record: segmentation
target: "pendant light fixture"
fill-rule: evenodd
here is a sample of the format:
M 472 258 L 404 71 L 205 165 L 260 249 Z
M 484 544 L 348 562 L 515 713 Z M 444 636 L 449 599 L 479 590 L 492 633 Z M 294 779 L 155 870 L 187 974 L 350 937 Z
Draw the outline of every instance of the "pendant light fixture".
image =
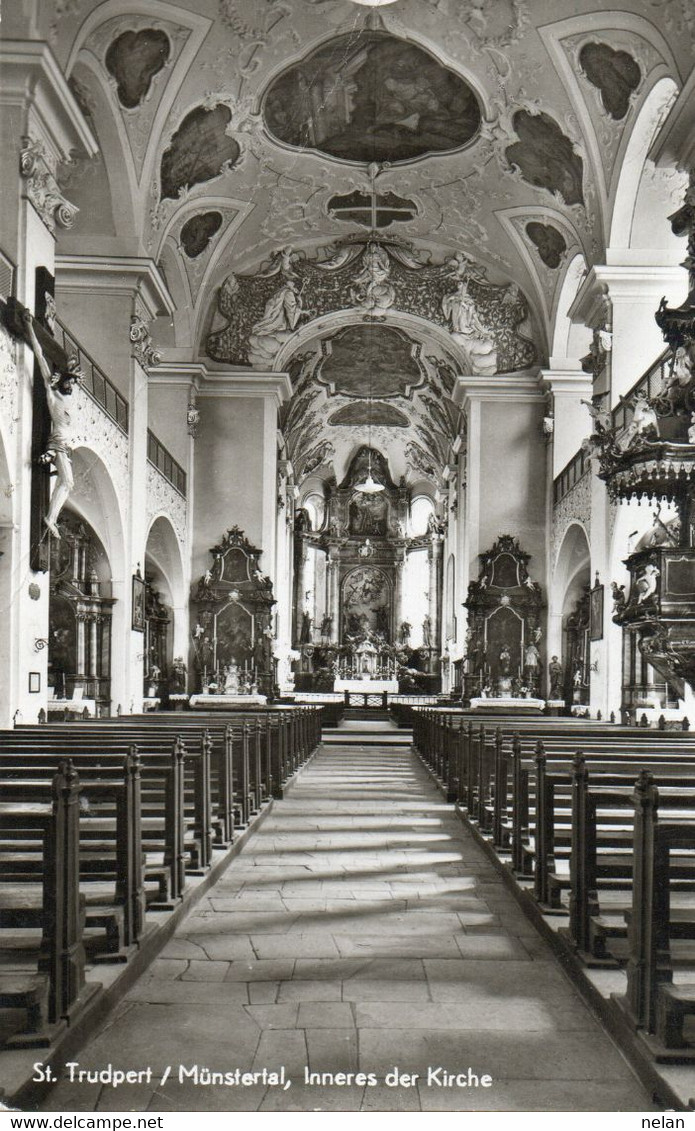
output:
M 364 482 L 355 486 L 355 490 L 366 495 L 373 495 L 379 493 L 385 489 L 384 485 L 375 481 L 372 475 L 371 456 L 372 449 L 371 444 L 372 411 L 373 397 L 373 377 L 370 367 L 370 376 L 368 406 L 368 460 L 367 475 Z

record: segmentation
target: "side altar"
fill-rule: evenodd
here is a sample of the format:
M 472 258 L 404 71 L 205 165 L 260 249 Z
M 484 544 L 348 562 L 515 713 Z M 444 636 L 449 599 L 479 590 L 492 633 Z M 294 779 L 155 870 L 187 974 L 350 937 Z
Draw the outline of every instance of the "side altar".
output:
M 259 568 L 260 549 L 252 545 L 238 527 L 232 527 L 211 551 L 212 562 L 194 588 L 192 599 L 195 619 L 191 634 L 197 677 L 196 693 L 191 697 L 190 706 L 199 709 L 228 709 L 265 703 L 274 691 L 272 648 L 272 609 L 275 603 L 271 581 Z

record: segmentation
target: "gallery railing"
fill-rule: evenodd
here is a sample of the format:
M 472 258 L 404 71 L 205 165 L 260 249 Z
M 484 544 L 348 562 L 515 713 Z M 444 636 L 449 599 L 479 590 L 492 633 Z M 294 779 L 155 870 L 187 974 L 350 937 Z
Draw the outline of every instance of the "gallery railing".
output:
M 76 354 L 82 374 L 80 385 L 87 393 L 107 414 L 127 436 L 129 428 L 129 406 L 127 401 L 90 355 L 60 320 L 55 319 L 54 335 L 69 357 Z
M 670 349 L 666 349 L 644 373 L 621 399 L 611 412 L 613 427 L 618 435 L 627 426 L 632 418 L 634 397 L 644 390 L 650 399 L 655 397 L 660 393 L 667 371 L 670 367 L 672 354 Z M 565 466 L 555 479 L 553 485 L 553 502 L 555 506 L 564 498 L 590 468 L 590 457 L 582 447 Z
M 165 479 L 173 486 L 175 490 L 185 498 L 186 494 L 186 473 L 151 430 L 148 429 L 147 442 L 147 457 L 150 463 L 161 472 Z

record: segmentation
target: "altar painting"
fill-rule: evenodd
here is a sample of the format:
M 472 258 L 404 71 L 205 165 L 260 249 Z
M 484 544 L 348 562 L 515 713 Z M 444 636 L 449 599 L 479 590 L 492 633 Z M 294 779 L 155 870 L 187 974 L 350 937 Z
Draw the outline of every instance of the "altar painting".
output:
M 343 583 L 343 638 L 362 640 L 372 635 L 382 637 L 388 641 L 390 634 L 390 587 L 386 575 L 380 570 L 374 567 L 361 567 L 347 575 Z

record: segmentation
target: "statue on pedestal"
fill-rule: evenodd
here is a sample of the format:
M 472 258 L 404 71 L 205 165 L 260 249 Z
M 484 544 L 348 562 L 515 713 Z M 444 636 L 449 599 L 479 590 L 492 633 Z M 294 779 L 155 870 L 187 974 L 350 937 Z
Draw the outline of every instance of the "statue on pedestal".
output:
M 549 679 L 549 698 L 552 700 L 558 700 L 563 698 L 562 690 L 563 672 L 562 665 L 557 656 L 553 655 L 550 663 L 548 667 Z
M 240 689 L 239 672 L 237 662 L 232 658 L 229 664 L 224 671 L 224 694 L 238 694 Z

